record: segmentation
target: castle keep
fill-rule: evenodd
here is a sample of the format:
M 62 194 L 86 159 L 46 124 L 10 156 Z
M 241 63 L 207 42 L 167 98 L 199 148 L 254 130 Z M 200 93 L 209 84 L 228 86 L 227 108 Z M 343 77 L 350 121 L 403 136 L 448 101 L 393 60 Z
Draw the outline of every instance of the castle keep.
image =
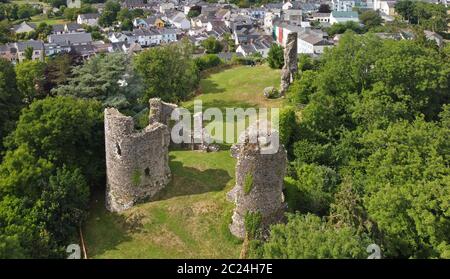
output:
M 261 143 L 267 143 L 268 136 L 263 137 L 258 135 L 257 142 L 250 142 L 249 137 L 254 133 L 260 133 L 254 130 L 248 132 L 245 139 L 242 143 L 234 145 L 231 150 L 232 156 L 237 158 L 236 173 L 236 185 L 227 195 L 228 199 L 232 201 L 236 204 L 230 227 L 231 233 L 240 238 L 245 238 L 245 227 L 244 223 L 247 212 L 260 213 L 262 218 L 261 223 L 261 229 L 265 235 L 270 225 L 276 223 L 280 222 L 283 218 L 286 205 L 282 191 L 287 159 L 287 154 L 285 149 L 281 144 L 273 153 L 267 154 L 262 154 L 261 149 Z
M 109 211 L 119 212 L 129 208 L 141 201 L 147 200 L 153 197 L 165 187 L 169 183 L 171 175 L 169 164 L 168 148 L 170 143 L 170 134 L 167 125 L 170 115 L 171 109 L 175 106 L 161 102 L 158 98 L 150 101 L 151 105 L 149 119 L 150 124 L 141 131 L 135 131 L 133 118 L 122 114 L 114 108 L 107 108 L 104 113 L 105 121 L 105 141 L 107 182 L 106 191 L 106 206 Z

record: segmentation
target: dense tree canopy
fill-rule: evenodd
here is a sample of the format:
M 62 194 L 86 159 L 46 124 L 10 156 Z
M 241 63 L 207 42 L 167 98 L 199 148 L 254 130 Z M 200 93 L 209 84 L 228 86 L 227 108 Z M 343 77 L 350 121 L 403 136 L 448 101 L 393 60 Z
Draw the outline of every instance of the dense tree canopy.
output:
M 277 44 L 272 44 L 272 45 L 269 50 L 267 60 L 270 67 L 274 69 L 280 69 L 283 67 L 284 63 L 284 52 L 282 46 L 281 46 Z
M 5 242 L 0 245 L 0 258 L 30 257 L 35 258 L 63 257 L 66 246 L 75 240 L 79 226 L 85 217 L 89 198 L 89 185 L 93 186 L 103 180 L 104 173 L 103 120 L 100 103 L 90 100 L 78 100 L 71 97 L 56 97 L 36 101 L 22 111 L 16 129 L 6 140 L 7 152 L 0 166 L 0 236 Z
M 132 67 L 130 64 L 130 58 L 124 54 L 120 53 L 115 53 L 111 54 L 97 56 L 87 61 L 83 64 L 74 68 L 71 73 L 71 77 L 67 79 L 67 83 L 56 88 L 52 91 L 59 95 L 68 95 L 83 98 L 92 98 L 101 101 L 104 106 L 113 106 L 120 109 L 128 110 L 132 110 L 136 107 L 137 99 L 141 97 L 142 92 L 141 81 L 134 75 Z
M 13 65 L 9 61 L 0 58 L 0 157 L 1 159 L 2 143 L 2 139 L 13 129 L 15 121 L 17 120 L 22 103 L 22 99 L 18 90 L 17 89 L 16 76 Z
M 155 97 L 159 97 L 166 101 L 173 102 L 178 102 L 187 98 L 193 91 L 197 87 L 199 80 L 198 70 L 193 59 L 191 58 L 192 50 L 192 46 L 185 42 L 182 43 L 148 49 L 136 56 L 134 61 L 135 69 L 142 78 L 145 86 L 145 93 L 142 101 L 147 102 L 149 98 Z
M 286 113 L 291 121 L 280 120 L 282 140 L 287 147 L 291 161 L 286 186 L 287 198 L 291 211 L 310 212 L 323 217 L 333 228 L 344 226 L 356 231 L 359 236 L 367 235 L 382 248 L 383 256 L 399 258 L 449 258 L 450 230 L 450 214 L 448 204 L 450 193 L 448 146 L 449 138 L 449 111 L 448 106 L 450 78 L 450 59 L 445 49 L 439 50 L 417 41 L 404 41 L 382 40 L 373 35 L 356 36 L 347 32 L 340 40 L 339 45 L 326 52 L 316 64 L 303 60 L 300 75 L 291 86 L 287 97 L 292 105 Z M 284 252 L 278 241 L 291 238 L 297 230 L 291 220 L 287 226 L 280 225 L 272 230 L 272 239 L 263 247 L 272 251 L 268 256 L 285 257 L 320 257 L 320 249 L 308 255 Z

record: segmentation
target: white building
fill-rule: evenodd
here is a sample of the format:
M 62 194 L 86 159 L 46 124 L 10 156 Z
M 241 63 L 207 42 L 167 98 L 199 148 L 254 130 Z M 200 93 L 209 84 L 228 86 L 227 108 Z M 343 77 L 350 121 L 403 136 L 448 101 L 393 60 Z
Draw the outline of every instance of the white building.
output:
M 168 20 L 171 24 L 177 28 L 185 30 L 187 30 L 191 28 L 191 24 L 189 20 L 187 19 L 186 15 L 182 12 L 178 12 L 178 13 L 173 16 L 173 17 L 168 19 Z
M 81 6 L 81 0 L 66 0 L 66 4 L 67 8 L 80 8 Z
M 77 23 L 81 25 L 84 24 L 91 26 L 97 26 L 98 24 L 99 15 L 95 13 L 90 13 L 88 14 L 79 14 L 77 18 Z
M 350 21 L 359 22 L 358 12 L 348 12 L 332 11 L 331 15 L 330 16 L 330 24 L 339 23 L 344 23 Z
M 317 34 L 311 34 L 305 33 L 298 36 L 297 45 L 297 51 L 298 53 L 307 54 L 321 54 L 323 53 L 325 48 L 334 46 L 332 45 L 334 44 L 325 39 L 320 36 L 315 35 Z
M 342 11 L 346 12 L 348 11 L 352 11 L 352 8 L 356 6 L 357 1 L 353 0 L 332 0 L 332 4 L 331 9 L 334 11 Z

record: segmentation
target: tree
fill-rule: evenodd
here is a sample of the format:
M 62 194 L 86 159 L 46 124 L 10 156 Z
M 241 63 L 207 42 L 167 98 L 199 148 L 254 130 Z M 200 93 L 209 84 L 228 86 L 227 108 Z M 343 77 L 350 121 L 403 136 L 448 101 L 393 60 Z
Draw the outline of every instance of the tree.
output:
M 268 57 L 267 60 L 269 64 L 270 67 L 274 69 L 280 69 L 283 67 L 284 63 L 284 53 L 283 49 L 280 45 L 274 44 L 272 44 L 268 53 Z
M 44 73 L 44 90 L 47 94 L 51 94 L 52 89 L 58 86 L 64 85 L 71 76 L 72 65 L 76 64 L 75 63 L 75 59 L 72 55 L 68 53 L 60 54 L 53 57 L 49 57 L 47 60 L 46 67 Z
M 3 138 L 13 129 L 15 122 L 18 118 L 19 114 L 22 104 L 21 97 L 17 89 L 16 76 L 13 65 L 8 61 L 4 59 L 0 58 L 0 151 L 4 150 L 3 149 Z M 1 157 L 1 151 L 0 154 Z
M 117 19 L 118 12 L 120 11 L 120 3 L 114 0 L 108 0 L 105 4 L 105 5 L 104 9 L 99 18 L 99 24 L 104 27 L 112 26 L 112 25 Z
M 198 69 L 191 57 L 192 50 L 192 46 L 186 42 L 175 45 L 170 45 L 149 49 L 144 51 L 135 57 L 134 63 L 136 72 L 142 77 L 145 85 L 145 93 L 141 102 L 147 102 L 149 98 L 156 97 L 160 97 L 165 101 L 174 102 L 178 102 L 187 98 L 197 86 L 199 81 Z
M 223 47 L 222 43 L 215 38 L 214 36 L 210 36 L 205 40 L 201 42 L 201 46 L 206 50 L 206 53 L 211 54 L 218 53 L 222 51 Z
M 331 10 L 328 4 L 320 4 L 318 11 L 320 13 L 331 13 Z
M 102 108 L 100 103 L 92 100 L 84 100 L 71 97 L 58 97 L 52 98 L 48 97 L 34 102 L 27 108 L 22 110 L 15 131 L 10 134 L 5 141 L 5 147 L 12 151 L 22 146 L 27 146 L 36 158 L 45 158 L 57 167 L 79 168 L 91 184 L 100 181 L 104 174 L 104 156 L 103 123 Z
M 383 236 L 383 244 L 387 255 L 391 257 L 410 257 L 421 258 L 450 256 L 450 244 L 448 235 L 450 231 L 450 220 L 448 216 L 449 209 L 447 203 L 450 199 L 450 173 L 445 156 L 448 149 L 450 130 L 448 126 L 440 126 L 435 123 L 428 123 L 419 118 L 412 123 L 403 121 L 391 124 L 386 130 L 376 130 L 366 135 L 362 140 L 366 150 L 371 155 L 361 162 L 366 171 L 364 177 L 360 178 L 365 186 L 364 200 L 370 218 L 376 222 Z
M 364 29 L 359 25 L 359 23 L 352 21 L 346 21 L 348 22 L 340 23 L 336 23 L 327 28 L 326 27 L 326 32 L 331 36 L 333 36 L 337 34 L 342 34 L 346 32 L 347 30 L 351 30 L 355 32 L 356 33 L 364 33 Z
M 413 19 L 414 7 L 414 2 L 410 0 L 402 0 L 397 2 L 396 2 L 394 6 L 396 12 L 400 15 L 406 20 L 411 23 L 411 19 L 415 21 L 415 19 Z
M 34 50 L 33 47 L 29 46 L 25 48 L 24 52 L 24 56 L 25 60 L 32 60 Z
M 310 214 L 303 216 L 290 214 L 286 225 L 276 225 L 272 227 L 269 240 L 260 247 L 260 253 L 263 258 L 288 259 L 326 259 L 333 258 L 337 259 L 350 258 L 367 258 L 366 248 L 371 242 L 368 236 L 364 235 L 359 235 L 352 227 L 345 227 L 337 228 L 315 216 Z
M 200 15 L 201 13 L 201 7 L 199 6 L 194 6 L 193 8 L 192 6 L 187 15 L 187 16 L 189 19 L 194 18 Z
M 450 256 L 449 242 L 450 224 L 447 205 L 444 201 L 449 200 L 448 159 L 445 155 L 448 149 L 449 119 L 448 97 L 450 70 L 447 52 L 416 41 L 383 40 L 372 34 L 357 36 L 351 32 L 346 32 L 340 39 L 339 45 L 323 54 L 319 61 L 302 73 L 290 87 L 287 97 L 299 118 L 295 128 L 280 121 L 281 131 L 294 130 L 296 136 L 291 139 L 293 148 L 287 150 L 291 162 L 286 181 L 286 199 L 293 210 L 297 204 L 305 207 L 299 210 L 323 215 L 327 213 L 330 206 L 329 216 L 325 217 L 333 228 L 349 227 L 359 235 L 367 234 L 380 246 L 385 257 L 398 258 L 446 258 Z M 293 229 L 283 232 L 281 243 L 296 233 Z M 282 256 L 290 253 L 274 244 L 276 256 L 279 250 Z
M 369 29 L 374 27 L 381 26 L 381 25 L 383 21 L 381 17 L 377 11 L 369 10 L 368 10 L 359 15 L 359 18 L 362 23 Z
M 68 79 L 67 84 L 64 84 L 51 91 L 55 94 L 60 95 L 68 95 L 83 98 L 92 98 L 96 100 L 101 101 L 104 106 L 113 106 L 120 109 L 131 110 L 136 104 L 136 100 L 142 96 L 142 91 L 139 87 L 141 83 L 132 71 L 132 65 L 130 65 L 130 58 L 121 53 L 115 53 L 95 57 L 90 59 L 82 65 L 73 68 L 72 73 L 72 77 Z M 125 81 L 125 85 L 121 85 L 121 80 Z
M 29 104 L 36 98 L 44 98 L 46 95 L 44 89 L 44 73 L 46 65 L 44 62 L 27 60 L 23 62 L 16 65 L 17 86 L 21 95 L 25 98 L 24 101 Z

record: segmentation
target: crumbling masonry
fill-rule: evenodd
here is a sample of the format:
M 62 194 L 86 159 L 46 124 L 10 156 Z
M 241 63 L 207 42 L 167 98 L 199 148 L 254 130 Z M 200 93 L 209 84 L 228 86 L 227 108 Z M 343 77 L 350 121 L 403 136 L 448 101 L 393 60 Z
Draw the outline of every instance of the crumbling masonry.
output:
M 153 197 L 169 183 L 171 175 L 169 164 L 168 147 L 170 143 L 170 135 L 168 127 L 171 109 L 177 106 L 162 102 L 158 99 L 150 99 L 149 125 L 141 131 L 135 131 L 133 118 L 123 115 L 114 108 L 105 108 L 105 138 L 107 183 L 106 190 L 106 206 L 109 211 L 119 212 L 129 208 L 141 201 L 147 200 Z
M 293 81 L 294 77 L 298 70 L 297 53 L 297 32 L 288 33 L 286 45 L 284 51 L 284 65 L 281 71 L 281 75 L 280 94 L 283 96 L 286 92 L 289 86 Z
M 236 173 L 236 185 L 227 195 L 228 199 L 232 201 L 236 204 L 230 227 L 231 233 L 240 238 L 245 238 L 245 227 L 244 223 L 247 212 L 260 213 L 262 218 L 260 228 L 265 236 L 270 225 L 282 221 L 286 207 L 283 192 L 283 181 L 287 160 L 287 156 L 285 148 L 280 144 L 277 150 L 274 150 L 273 154 L 262 154 L 260 151 L 260 143 L 267 142 L 267 138 L 263 140 L 261 136 L 258 136 L 258 143 L 252 143 L 249 139 L 249 135 L 253 132 L 249 132 L 242 143 L 234 145 L 231 150 L 232 156 L 237 158 Z

